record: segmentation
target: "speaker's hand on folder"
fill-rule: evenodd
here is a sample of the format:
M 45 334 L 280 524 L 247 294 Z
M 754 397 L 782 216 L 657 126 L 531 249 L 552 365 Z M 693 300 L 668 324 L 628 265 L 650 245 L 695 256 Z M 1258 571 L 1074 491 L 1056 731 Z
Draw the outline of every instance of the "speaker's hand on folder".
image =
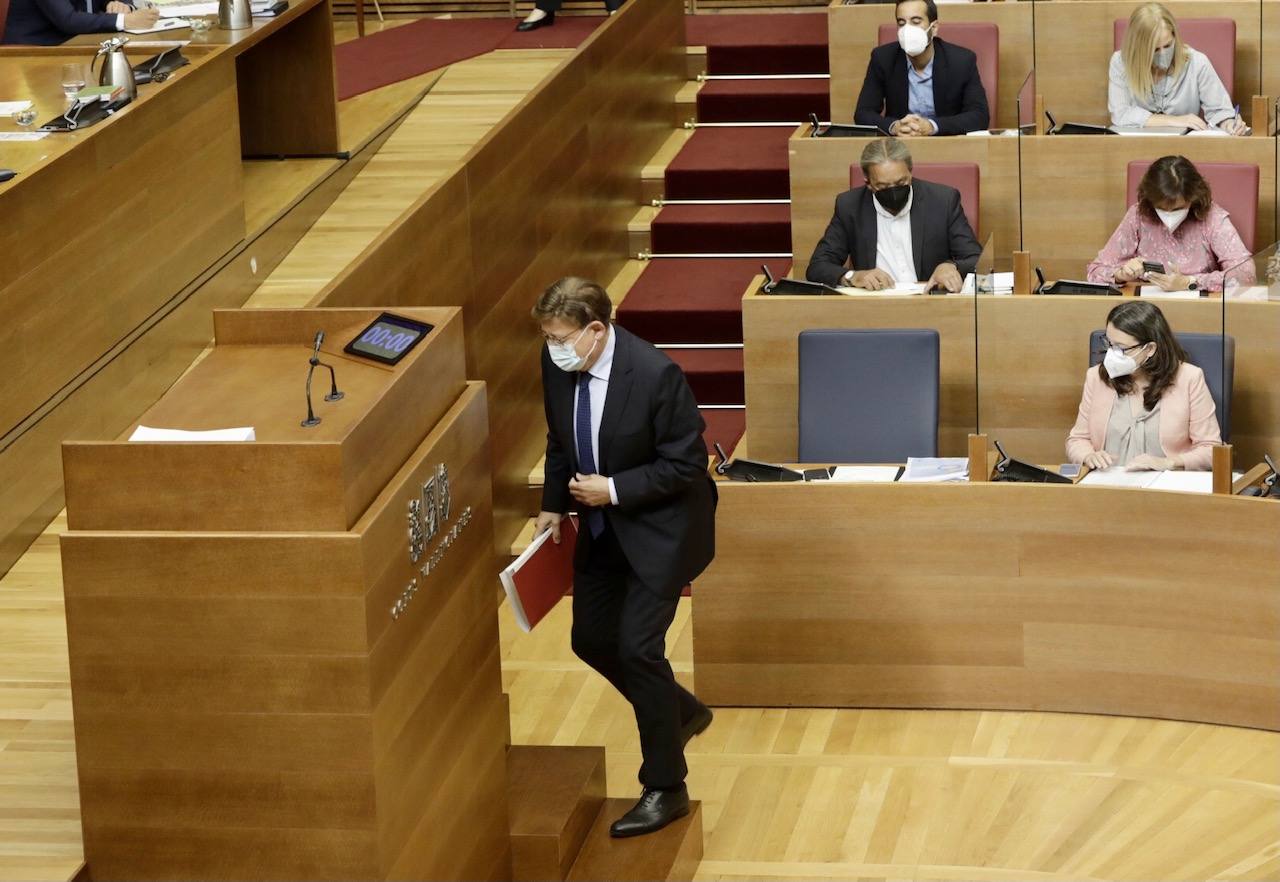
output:
M 553 512 L 541 511 L 536 519 L 534 533 L 535 537 L 550 529 L 552 533 L 552 540 L 557 544 L 561 543 L 560 526 L 563 515 Z

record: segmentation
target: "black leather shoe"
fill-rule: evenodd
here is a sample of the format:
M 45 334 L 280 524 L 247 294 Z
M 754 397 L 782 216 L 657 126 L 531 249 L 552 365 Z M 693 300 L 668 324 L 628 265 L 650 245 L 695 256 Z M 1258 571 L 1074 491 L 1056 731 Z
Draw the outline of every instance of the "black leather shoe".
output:
M 713 720 L 713 714 L 710 708 L 704 705 L 699 705 L 699 709 L 689 721 L 683 725 L 681 730 L 682 746 L 686 746 L 691 739 L 706 730 Z
M 532 31 L 540 28 L 552 26 L 554 23 L 555 13 L 548 13 L 542 18 L 534 22 L 523 21 L 516 26 L 516 32 L 523 32 Z
M 667 791 L 645 789 L 639 801 L 621 818 L 611 825 L 610 834 L 612 838 L 622 838 L 648 834 L 661 829 L 679 818 L 688 814 L 690 809 L 687 788 L 682 785 L 679 790 Z

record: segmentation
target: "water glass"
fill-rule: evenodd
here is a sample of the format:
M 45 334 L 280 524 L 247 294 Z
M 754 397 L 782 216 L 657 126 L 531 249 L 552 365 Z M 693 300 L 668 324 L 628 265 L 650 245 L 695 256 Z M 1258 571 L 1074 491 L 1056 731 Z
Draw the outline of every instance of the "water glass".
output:
M 79 91 L 85 87 L 86 83 L 85 69 L 83 63 L 69 63 L 62 66 L 61 86 L 67 101 L 73 100 Z

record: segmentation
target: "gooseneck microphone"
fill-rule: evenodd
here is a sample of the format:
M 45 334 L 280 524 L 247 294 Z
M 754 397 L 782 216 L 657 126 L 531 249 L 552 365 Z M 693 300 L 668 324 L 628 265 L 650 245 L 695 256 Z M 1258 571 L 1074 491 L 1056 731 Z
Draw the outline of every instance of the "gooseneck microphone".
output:
M 344 397 L 344 393 L 340 392 L 336 384 L 336 374 L 332 366 L 320 360 L 319 355 L 325 336 L 324 331 L 320 330 L 316 332 L 313 344 L 313 351 L 309 359 L 309 367 L 306 380 L 307 418 L 300 423 L 304 427 L 311 428 L 321 423 L 321 418 L 315 415 L 312 403 L 311 392 L 312 377 L 317 366 L 325 367 L 329 370 L 331 381 L 331 392 L 325 396 L 325 400 L 331 402 L 340 400 Z

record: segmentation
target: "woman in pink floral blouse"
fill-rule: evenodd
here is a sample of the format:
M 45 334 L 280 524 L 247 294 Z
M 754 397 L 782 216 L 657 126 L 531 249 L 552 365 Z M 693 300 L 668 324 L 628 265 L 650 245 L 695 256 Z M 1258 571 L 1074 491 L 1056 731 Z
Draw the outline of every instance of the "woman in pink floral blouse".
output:
M 1250 256 L 1225 209 L 1213 201 L 1210 187 L 1192 163 L 1183 156 L 1165 156 L 1152 163 L 1139 185 L 1137 203 L 1130 207 L 1098 257 L 1088 266 L 1088 281 L 1120 284 L 1145 280 L 1167 291 L 1194 289 L 1220 292 L 1223 287 L 1223 271 L 1241 265 L 1235 283 L 1252 284 L 1252 262 L 1244 263 Z M 1143 261 L 1164 264 L 1165 273 L 1144 272 Z

